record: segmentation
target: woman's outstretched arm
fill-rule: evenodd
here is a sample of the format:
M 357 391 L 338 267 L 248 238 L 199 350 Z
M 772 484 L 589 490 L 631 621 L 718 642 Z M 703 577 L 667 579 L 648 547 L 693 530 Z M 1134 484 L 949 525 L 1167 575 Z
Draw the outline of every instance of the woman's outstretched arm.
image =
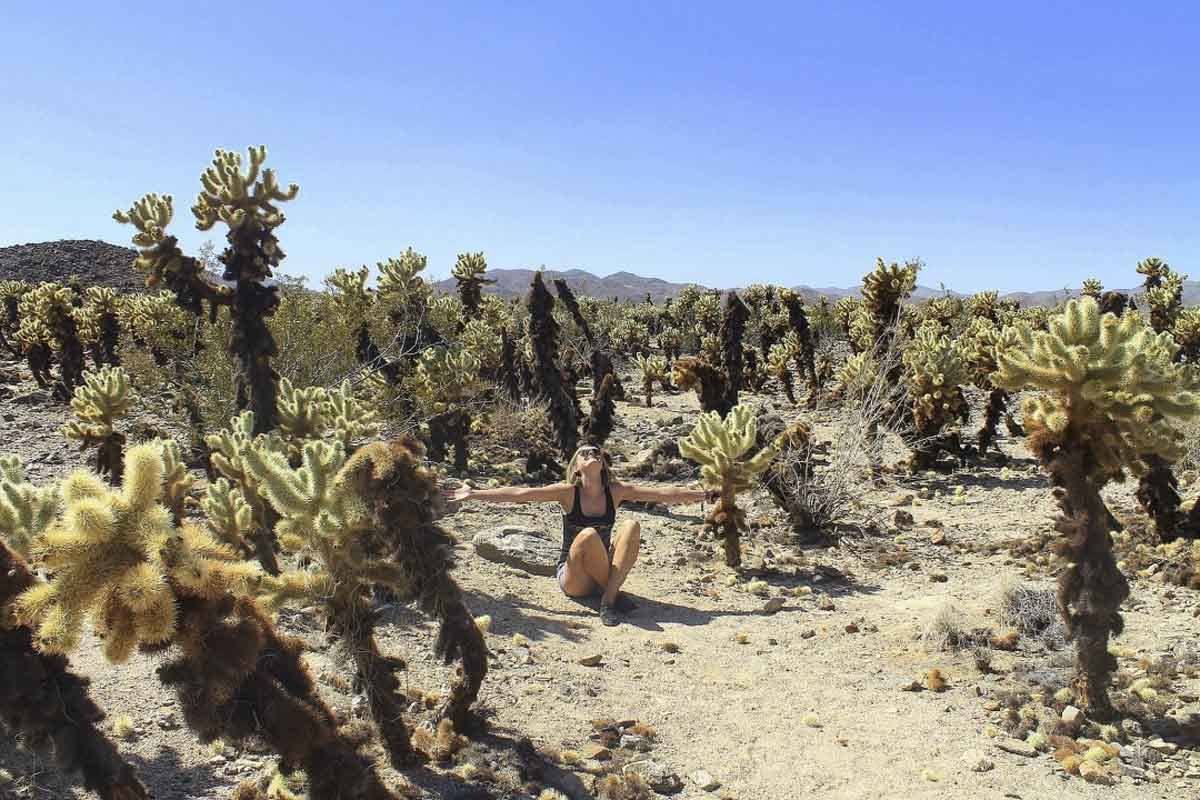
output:
M 538 487 L 528 487 L 520 486 L 479 489 L 464 485 L 456 489 L 444 491 L 444 495 L 450 500 L 461 501 L 469 499 L 490 502 L 514 503 L 551 502 L 563 502 L 569 492 L 573 491 L 573 485 L 566 483 L 557 483 Z
M 719 493 L 702 489 L 691 489 L 679 486 L 655 486 L 618 483 L 614 483 L 614 501 L 619 503 L 624 501 L 661 503 L 669 505 L 674 504 L 696 502 L 707 499 L 714 499 Z

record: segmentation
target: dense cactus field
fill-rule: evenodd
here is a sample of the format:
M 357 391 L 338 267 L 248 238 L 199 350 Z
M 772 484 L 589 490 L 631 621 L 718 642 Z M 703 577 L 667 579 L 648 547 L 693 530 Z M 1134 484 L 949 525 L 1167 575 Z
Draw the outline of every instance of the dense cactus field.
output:
M 659 303 L 587 297 L 537 272 L 521 301 L 492 295 L 485 251 L 458 255 L 450 294 L 426 280 L 427 259 L 411 248 L 359 269 L 333 269 L 317 291 L 284 279 L 285 209 L 304 195 L 277 177 L 262 146 L 215 153 L 190 214 L 197 228 L 225 237 L 215 260 L 181 250 L 172 195 L 148 193 L 114 214 L 137 249 L 127 268 L 139 290 L 69 280 L 0 283 L 0 797 L 478 798 L 831 797 L 1185 797 L 1200 792 L 1200 485 L 1200 311 L 1182 306 L 1183 275 L 1155 257 L 1130 266 L 1144 283 L 1132 298 L 1088 280 L 1060 307 L 1021 307 L 990 292 L 913 302 L 921 262 L 866 264 L 859 296 L 832 301 L 761 283 L 719 292 L 691 286 Z M 563 480 L 580 444 L 604 447 L 613 474 L 630 484 L 707 490 L 711 502 L 669 506 L 645 499 L 619 512 L 640 523 L 642 552 L 625 588 L 634 606 L 614 628 L 600 626 L 595 606 L 560 593 L 537 547 L 557 548 L 557 506 L 491 506 L 452 499 L 455 487 L 539 486 Z M 499 527 L 517 531 L 528 544 L 498 554 L 487 537 Z

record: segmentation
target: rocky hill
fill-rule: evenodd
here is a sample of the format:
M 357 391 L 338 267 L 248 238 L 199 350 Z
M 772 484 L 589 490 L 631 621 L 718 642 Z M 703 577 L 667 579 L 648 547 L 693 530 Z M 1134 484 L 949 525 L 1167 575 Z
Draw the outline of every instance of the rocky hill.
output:
M 687 284 L 670 282 L 656 278 L 647 278 L 628 272 L 618 272 L 602 277 L 580 269 L 557 270 L 545 269 L 542 277 L 549 286 L 555 278 L 564 278 L 576 295 L 609 299 L 614 297 L 624 300 L 644 300 L 648 292 L 653 301 L 657 303 L 668 297 L 673 297 Z M 489 269 L 486 276 L 497 282 L 484 289 L 507 298 L 523 297 L 527 293 L 536 270 L 528 269 Z M 452 277 L 436 283 L 437 289 L 448 292 L 456 292 L 456 283 Z
M 137 254 L 133 249 L 95 240 L 61 240 L 52 242 L 16 245 L 0 248 L 0 278 L 37 282 L 48 281 L 63 282 L 77 274 L 85 286 L 104 285 L 123 291 L 140 290 L 144 285 L 144 279 L 133 269 L 132 264 Z

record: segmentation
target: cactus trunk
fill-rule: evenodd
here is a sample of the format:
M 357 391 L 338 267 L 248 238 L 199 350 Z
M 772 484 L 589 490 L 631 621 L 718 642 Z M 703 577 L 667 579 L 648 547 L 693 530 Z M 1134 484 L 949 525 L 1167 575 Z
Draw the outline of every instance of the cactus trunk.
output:
M 0 626 L 0 720 L 11 736 L 20 736 L 33 746 L 54 745 L 58 771 L 80 771 L 85 789 L 96 792 L 103 800 L 142 800 L 148 796 L 132 766 L 121 757 L 116 747 L 97 726 L 105 716 L 87 695 L 88 681 L 69 671 L 66 656 L 42 654 L 34 648 L 32 632 L 27 626 Z M 34 585 L 34 579 L 24 562 L 0 540 L 0 610 L 12 602 L 17 595 Z
M 253 734 L 261 736 L 280 757 L 283 771 L 301 767 L 310 779 L 309 796 L 314 800 L 393 800 L 394 795 L 384 786 L 368 760 L 360 756 L 354 743 L 339 733 L 333 713 L 318 696 L 310 674 L 300 657 L 302 643 L 297 639 L 281 637 L 252 601 L 224 596 L 214 600 L 180 596 L 179 610 L 181 655 L 159 668 L 160 681 L 175 688 L 187 722 L 206 741 L 221 737 L 236 741 Z
M 1007 408 L 1008 394 L 1005 390 L 998 388 L 993 388 L 989 394 L 988 400 L 985 410 L 984 422 L 977 435 L 978 452 L 981 457 L 987 452 L 994 440 L 997 427 Z
M 1056 522 L 1056 529 L 1065 536 L 1056 548 L 1069 564 L 1059 577 L 1058 604 L 1069 634 L 1076 644 L 1076 672 L 1073 682 L 1077 704 L 1089 717 L 1097 719 L 1111 718 L 1114 712 L 1107 692 L 1118 663 L 1108 650 L 1109 637 L 1124 629 L 1119 608 L 1130 592 L 1128 583 L 1117 567 L 1112 551 L 1108 510 L 1090 476 L 1097 470 L 1086 443 L 1058 446 L 1035 443 L 1035 450 L 1050 476 L 1062 514 Z M 1083 437 L 1067 438 L 1069 442 L 1087 442 Z
M 265 434 L 278 425 L 277 397 L 279 376 L 271 366 L 271 358 L 278 354 L 278 347 L 266 321 L 279 304 L 276 286 L 267 287 L 255 280 L 239 280 L 232 309 L 233 327 L 230 350 L 237 360 L 237 405 L 240 410 L 250 409 L 254 414 L 254 434 Z
M 1143 509 L 1153 518 L 1158 535 L 1163 542 L 1170 542 L 1179 537 L 1178 529 L 1183 521 L 1179 512 L 1181 501 L 1178 491 L 1178 482 L 1169 463 L 1158 455 L 1148 454 L 1142 458 L 1148 470 L 1140 477 L 1136 496 Z
M 643 382 L 643 386 L 645 397 L 645 407 L 650 408 L 652 405 L 652 394 L 654 378 L 652 377 L 646 377 Z

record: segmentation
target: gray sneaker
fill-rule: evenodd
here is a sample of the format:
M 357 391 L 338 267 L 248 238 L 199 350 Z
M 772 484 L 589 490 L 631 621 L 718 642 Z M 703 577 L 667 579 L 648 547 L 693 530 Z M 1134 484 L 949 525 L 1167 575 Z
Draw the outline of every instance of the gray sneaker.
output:
M 607 603 L 601 603 L 599 611 L 600 619 L 603 625 L 610 627 L 618 625 L 620 621 L 618 613 L 614 607 Z

